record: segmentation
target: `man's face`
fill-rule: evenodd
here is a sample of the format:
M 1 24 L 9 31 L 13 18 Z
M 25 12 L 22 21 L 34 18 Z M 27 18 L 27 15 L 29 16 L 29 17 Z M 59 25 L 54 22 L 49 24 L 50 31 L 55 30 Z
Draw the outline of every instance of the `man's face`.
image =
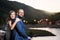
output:
M 23 10 L 19 10 L 18 14 L 21 18 L 22 17 L 24 16 L 24 11 Z

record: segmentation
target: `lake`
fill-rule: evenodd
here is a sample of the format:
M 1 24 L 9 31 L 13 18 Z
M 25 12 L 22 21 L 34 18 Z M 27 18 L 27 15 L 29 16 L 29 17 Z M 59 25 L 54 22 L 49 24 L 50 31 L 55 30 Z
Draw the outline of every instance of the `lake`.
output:
M 31 40 L 60 40 L 60 28 L 31 28 L 29 29 L 34 29 L 35 30 L 36 29 L 41 30 L 45 30 L 49 31 L 57 36 L 44 36 L 36 37 L 32 37 Z

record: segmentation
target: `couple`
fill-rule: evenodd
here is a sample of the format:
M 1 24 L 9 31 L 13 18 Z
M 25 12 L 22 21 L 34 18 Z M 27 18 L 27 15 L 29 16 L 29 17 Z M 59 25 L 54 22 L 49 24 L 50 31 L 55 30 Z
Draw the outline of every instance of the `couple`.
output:
M 28 40 L 28 37 L 25 32 L 23 23 L 21 18 L 24 16 L 24 10 L 23 9 L 19 9 L 16 16 L 15 10 L 14 12 L 12 9 L 9 13 L 9 15 L 8 26 L 9 26 L 11 31 L 10 40 Z

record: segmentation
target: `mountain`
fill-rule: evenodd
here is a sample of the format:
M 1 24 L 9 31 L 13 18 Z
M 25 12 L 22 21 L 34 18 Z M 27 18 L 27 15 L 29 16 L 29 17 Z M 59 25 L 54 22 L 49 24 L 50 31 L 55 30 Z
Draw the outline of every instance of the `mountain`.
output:
M 13 8 L 17 10 L 17 9 L 22 8 L 24 9 L 25 13 L 25 17 L 30 19 L 41 18 L 39 19 L 43 18 L 46 18 L 48 16 L 48 12 L 42 11 L 44 10 L 40 10 L 34 9 L 34 8 L 29 6 L 22 3 L 21 3 L 14 1 L 9 1 L 10 5 L 14 7 Z
M 0 0 L 0 18 L 2 21 L 6 20 L 6 19 L 8 16 L 9 11 L 12 10 L 16 11 L 21 8 L 24 9 L 25 13 L 25 18 L 28 20 L 32 19 L 30 20 L 36 19 L 47 18 L 49 16 L 48 12 L 42 11 L 44 10 L 39 10 L 25 4 L 14 1 L 2 0 Z

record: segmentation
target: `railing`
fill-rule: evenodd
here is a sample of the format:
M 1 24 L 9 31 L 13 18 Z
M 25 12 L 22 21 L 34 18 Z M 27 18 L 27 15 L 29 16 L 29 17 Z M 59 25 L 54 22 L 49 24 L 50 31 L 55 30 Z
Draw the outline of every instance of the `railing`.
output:
M 0 31 L 0 40 L 4 40 L 5 36 L 5 31 L 1 30 Z

